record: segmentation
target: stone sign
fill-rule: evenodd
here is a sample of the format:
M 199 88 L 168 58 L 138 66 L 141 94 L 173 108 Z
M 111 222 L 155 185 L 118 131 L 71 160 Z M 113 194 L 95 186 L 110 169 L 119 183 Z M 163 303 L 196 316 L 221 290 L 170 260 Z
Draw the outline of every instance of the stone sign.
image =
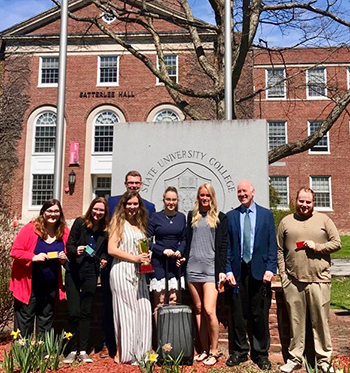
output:
M 197 190 L 200 185 L 206 183 L 212 184 L 216 191 L 219 209 L 226 212 L 239 204 L 236 195 L 236 186 L 239 181 L 246 178 L 252 181 L 256 190 L 256 201 L 262 205 L 268 207 L 268 167 L 267 126 L 265 120 L 240 120 L 236 121 L 155 122 L 135 123 L 119 123 L 115 125 L 112 176 L 112 195 L 125 193 L 124 176 L 128 171 L 133 169 L 137 170 L 142 174 L 143 180 L 142 197 L 156 204 L 157 211 L 163 209 L 162 195 L 167 186 L 174 186 L 178 189 L 180 198 L 179 206 L 180 210 L 186 213 L 193 208 Z

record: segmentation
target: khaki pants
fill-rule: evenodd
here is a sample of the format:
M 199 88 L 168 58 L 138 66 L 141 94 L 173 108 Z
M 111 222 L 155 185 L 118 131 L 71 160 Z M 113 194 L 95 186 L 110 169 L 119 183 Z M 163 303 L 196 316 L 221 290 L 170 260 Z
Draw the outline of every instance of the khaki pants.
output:
M 318 363 L 326 362 L 330 364 L 332 349 L 329 325 L 330 293 L 331 283 L 310 283 L 300 282 L 290 276 L 285 276 L 282 281 L 283 289 L 288 311 L 290 322 L 291 338 L 288 350 L 292 359 L 301 362 L 304 353 L 305 341 L 307 312 L 309 311 L 315 347 L 315 352 Z

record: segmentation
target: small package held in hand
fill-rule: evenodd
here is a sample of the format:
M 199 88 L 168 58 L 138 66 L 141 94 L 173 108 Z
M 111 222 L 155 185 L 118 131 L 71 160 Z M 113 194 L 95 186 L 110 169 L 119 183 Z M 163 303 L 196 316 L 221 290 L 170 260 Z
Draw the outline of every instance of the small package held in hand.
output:
M 95 251 L 91 246 L 87 245 L 86 244 L 85 251 L 88 255 L 92 257 L 93 256 L 95 255 Z
M 47 252 L 48 258 L 51 259 L 57 259 L 58 257 L 58 251 L 50 251 L 52 252 Z

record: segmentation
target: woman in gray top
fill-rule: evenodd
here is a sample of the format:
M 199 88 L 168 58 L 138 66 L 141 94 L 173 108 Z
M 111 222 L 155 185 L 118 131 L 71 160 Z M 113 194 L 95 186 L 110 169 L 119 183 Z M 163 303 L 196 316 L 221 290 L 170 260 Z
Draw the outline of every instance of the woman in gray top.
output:
M 187 261 L 186 274 L 189 289 L 193 300 L 200 340 L 202 349 L 195 358 L 196 361 L 202 361 L 206 365 L 215 365 L 219 356 L 218 349 L 219 325 L 216 313 L 216 306 L 218 294 L 218 290 L 223 284 L 225 280 L 225 274 L 227 247 L 228 243 L 226 215 L 218 211 L 216 197 L 214 188 L 209 184 L 204 184 L 199 187 L 193 211 L 189 211 L 187 222 L 187 238 L 185 256 Z

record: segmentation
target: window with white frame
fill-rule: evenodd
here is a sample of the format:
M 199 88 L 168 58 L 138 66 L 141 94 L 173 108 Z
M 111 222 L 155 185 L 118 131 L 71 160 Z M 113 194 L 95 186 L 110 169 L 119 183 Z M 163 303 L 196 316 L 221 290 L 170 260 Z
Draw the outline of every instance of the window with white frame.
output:
M 289 199 L 288 176 L 270 176 L 270 181 L 271 185 L 275 190 L 278 194 L 280 200 L 277 206 L 279 208 L 288 208 L 289 206 Z
M 111 194 L 111 177 L 109 176 L 96 176 L 95 180 L 95 184 L 94 191 L 95 196 L 98 196 L 103 197 L 107 199 Z
M 41 206 L 43 203 L 49 199 L 53 198 L 53 182 L 54 178 L 52 174 L 33 174 L 32 189 L 32 203 L 30 203 L 34 206 Z
M 56 86 L 58 82 L 59 66 L 59 58 L 57 57 L 41 57 L 41 66 L 40 81 L 40 85 Z
M 174 110 L 169 109 L 165 109 L 160 111 L 155 115 L 155 116 L 153 120 L 155 122 L 163 122 L 161 121 L 169 122 L 180 121 L 180 119 L 178 115 Z
M 268 121 L 269 146 L 270 150 L 278 146 L 283 145 L 287 143 L 287 123 L 284 121 Z
M 168 54 L 170 55 L 164 55 L 164 60 L 170 79 L 174 81 L 176 84 L 178 81 L 178 56 L 173 54 Z M 159 84 L 161 83 L 157 77 L 157 84 Z
M 99 65 L 98 84 L 101 85 L 118 85 L 118 69 L 119 61 L 118 56 L 99 56 Z
M 107 23 L 108 24 L 110 24 L 116 20 L 116 17 L 111 13 L 106 12 L 104 13 L 103 13 L 102 17 L 103 21 Z
M 57 117 L 55 113 L 50 111 L 47 111 L 40 114 L 36 119 L 35 124 L 34 153 L 55 153 L 56 129 L 56 121 Z
M 320 209 L 332 209 L 331 183 L 331 179 L 330 176 L 312 176 L 310 177 L 311 181 L 311 189 L 313 189 L 315 196 L 314 207 Z
M 271 99 L 272 98 L 285 98 L 286 96 L 285 81 L 285 69 L 283 68 L 272 68 L 266 70 L 266 80 L 267 94 L 267 98 Z
M 119 122 L 118 116 L 112 111 L 107 110 L 103 111 L 96 116 L 94 126 L 94 152 L 98 153 L 102 152 L 106 153 L 107 152 L 113 152 L 113 137 L 114 125 Z
M 307 94 L 308 98 L 323 98 L 327 96 L 326 87 L 326 69 L 324 68 L 313 68 L 308 70 L 307 71 Z
M 309 152 L 312 153 L 319 153 L 317 154 L 324 153 L 329 153 L 329 136 L 328 131 L 319 141 L 318 143 L 311 148 Z M 309 121 L 308 124 L 308 131 L 309 135 L 310 135 L 318 129 L 318 128 L 322 123 L 322 121 Z

